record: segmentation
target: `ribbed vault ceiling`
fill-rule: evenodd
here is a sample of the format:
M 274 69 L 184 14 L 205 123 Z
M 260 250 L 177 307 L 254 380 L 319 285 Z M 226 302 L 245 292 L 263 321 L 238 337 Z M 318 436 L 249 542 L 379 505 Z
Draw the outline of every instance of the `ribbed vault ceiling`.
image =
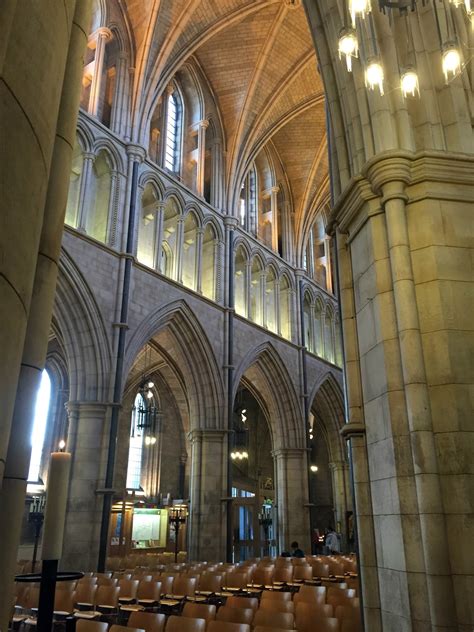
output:
M 192 57 L 198 62 L 216 98 L 224 127 L 226 154 L 226 177 L 229 208 L 235 204 L 242 179 L 251 161 L 265 145 L 270 144 L 274 156 L 276 151 L 290 189 L 296 229 L 308 222 L 308 213 L 313 215 L 322 184 L 327 183 L 327 168 L 325 130 L 325 111 L 322 83 L 318 73 L 315 53 L 304 10 L 301 3 L 283 0 L 119 0 L 134 38 L 137 75 L 135 79 L 134 114 L 137 126 L 146 119 L 153 101 L 185 61 Z

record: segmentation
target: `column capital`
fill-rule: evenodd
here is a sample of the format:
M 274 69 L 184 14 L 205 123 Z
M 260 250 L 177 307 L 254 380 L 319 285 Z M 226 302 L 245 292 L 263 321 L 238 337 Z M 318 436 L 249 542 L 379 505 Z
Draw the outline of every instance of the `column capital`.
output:
M 94 161 L 96 157 L 96 155 L 92 152 L 83 152 L 83 154 L 82 155 L 84 160 L 90 161 Z
M 411 162 L 409 156 L 398 153 L 396 155 L 379 157 L 368 162 L 364 168 L 364 174 L 370 182 L 372 189 L 376 195 L 386 195 L 385 191 L 386 185 L 392 185 L 389 189 L 392 189 L 394 184 L 395 189 L 400 194 L 396 196 L 404 195 L 405 188 L 411 179 Z
M 361 422 L 348 422 L 340 429 L 340 433 L 343 439 L 348 440 L 356 436 L 365 436 L 366 432 L 365 424 Z
M 126 151 L 128 156 L 135 162 L 141 163 L 145 160 L 146 156 L 146 152 L 145 148 L 140 145 L 132 143 L 128 143 L 126 147 Z
M 311 450 L 305 447 L 298 448 L 278 448 L 272 451 L 272 458 L 297 458 L 301 459 L 304 458 L 305 454 Z
M 111 40 L 113 38 L 113 34 L 111 30 L 107 27 L 103 26 L 104 27 L 99 27 L 92 35 L 92 39 L 98 40 L 99 38 L 107 40 Z
M 238 227 L 239 223 L 238 218 L 234 216 L 225 216 L 223 221 L 226 228 L 230 229 L 234 229 Z
M 207 129 L 209 126 L 209 120 L 205 119 L 203 119 L 197 123 L 197 126 L 200 128 Z
M 205 441 L 220 442 L 228 435 L 229 431 L 226 429 L 192 429 L 187 434 L 189 441 L 192 443 Z
M 81 401 L 69 401 L 65 403 L 65 407 L 67 411 L 69 416 L 81 413 L 94 414 L 98 413 L 102 414 L 106 412 L 111 403 L 107 402 Z

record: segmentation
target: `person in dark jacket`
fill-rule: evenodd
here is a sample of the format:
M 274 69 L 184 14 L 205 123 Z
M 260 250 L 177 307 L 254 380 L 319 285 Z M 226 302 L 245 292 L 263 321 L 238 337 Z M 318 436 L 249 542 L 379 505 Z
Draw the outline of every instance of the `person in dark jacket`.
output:
M 302 549 L 300 549 L 297 541 L 295 541 L 291 543 L 291 548 L 293 549 L 292 556 L 294 557 L 301 558 L 305 557 L 305 555 Z

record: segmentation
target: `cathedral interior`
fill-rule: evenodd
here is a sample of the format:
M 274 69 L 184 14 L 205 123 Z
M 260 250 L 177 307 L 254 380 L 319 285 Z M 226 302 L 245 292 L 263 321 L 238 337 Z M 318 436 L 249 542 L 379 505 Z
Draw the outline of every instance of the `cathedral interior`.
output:
M 4 0 L 0 5 L 0 359 L 0 630 L 49 631 L 62 624 L 70 632 L 107 632 L 109 623 L 144 632 L 383 632 L 472 632 L 474 628 L 474 450 L 473 429 L 474 8 L 469 0 L 121 0 Z M 56 584 L 53 621 L 44 626 L 46 568 L 78 575 Z

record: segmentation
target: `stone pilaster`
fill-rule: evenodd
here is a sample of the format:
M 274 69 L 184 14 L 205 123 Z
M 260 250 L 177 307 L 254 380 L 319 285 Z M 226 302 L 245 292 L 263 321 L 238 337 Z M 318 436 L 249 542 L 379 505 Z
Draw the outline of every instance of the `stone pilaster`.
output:
M 108 404 L 97 402 L 68 402 L 67 407 L 69 418 L 69 428 L 66 450 L 72 453 L 71 473 L 65 531 L 63 556 L 61 563 L 63 569 L 95 570 L 97 565 L 103 498 L 102 493 L 107 455 L 107 447 L 104 442 L 108 434 L 106 426 Z
M 191 443 L 190 511 L 189 530 L 188 538 L 190 559 L 195 561 L 200 560 L 221 561 L 225 558 L 226 542 L 226 482 L 228 449 L 227 442 L 228 432 L 221 430 L 201 430 L 197 429 L 189 432 L 189 439 Z

